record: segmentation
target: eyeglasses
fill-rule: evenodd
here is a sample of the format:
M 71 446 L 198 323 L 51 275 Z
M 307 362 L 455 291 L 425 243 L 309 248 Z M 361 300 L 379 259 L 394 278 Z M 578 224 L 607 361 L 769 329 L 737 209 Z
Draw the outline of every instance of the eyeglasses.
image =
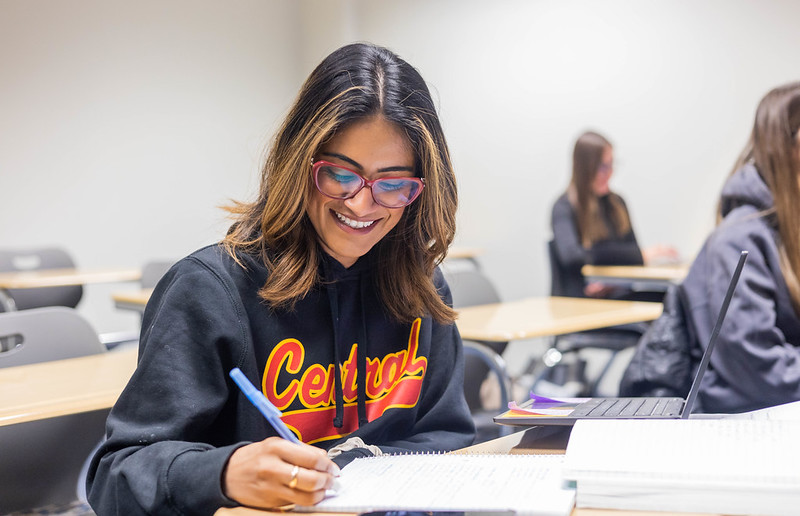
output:
M 358 173 L 347 168 L 325 161 L 312 162 L 312 172 L 316 186 L 320 193 L 330 198 L 343 200 L 355 197 L 365 186 L 369 187 L 373 198 L 376 203 L 387 208 L 400 208 L 408 205 L 416 199 L 424 188 L 424 179 L 420 178 L 392 177 L 385 177 L 373 180 L 368 180 Z
M 613 162 L 611 163 L 602 163 L 598 166 L 597 171 L 599 173 L 608 173 L 612 171 L 614 166 Z

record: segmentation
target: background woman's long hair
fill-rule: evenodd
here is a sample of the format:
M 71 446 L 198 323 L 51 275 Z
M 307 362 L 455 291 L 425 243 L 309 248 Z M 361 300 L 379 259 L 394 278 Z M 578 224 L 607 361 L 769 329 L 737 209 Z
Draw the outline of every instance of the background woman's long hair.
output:
M 604 219 L 600 216 L 598 196 L 594 192 L 592 186 L 602 161 L 602 157 L 606 148 L 612 147 L 611 143 L 603 136 L 595 132 L 588 131 L 581 135 L 576 142 L 573 153 L 573 167 L 571 183 L 568 192 L 568 196 L 577 217 L 578 228 L 584 248 L 589 248 L 596 242 L 610 237 Z M 609 198 L 612 208 L 612 220 L 618 235 L 626 235 L 631 228 L 629 216 L 622 202 L 616 195 L 610 194 Z
M 273 142 L 263 169 L 258 199 L 251 203 L 236 203 L 228 209 L 236 219 L 223 242 L 228 253 L 237 260 L 237 250 L 260 256 L 270 271 L 269 278 L 259 293 L 271 306 L 290 309 L 320 281 L 318 270 L 322 252 L 317 242 L 317 236 L 305 210 L 314 188 L 310 162 L 323 143 L 349 124 L 379 114 L 402 129 L 408 137 L 415 156 L 415 172 L 425 178 L 426 186 L 418 199 L 406 208 L 398 225 L 376 245 L 376 274 L 379 293 L 390 314 L 400 321 L 408 321 L 427 313 L 439 322 L 454 322 L 455 312 L 443 303 L 432 281 L 435 266 L 443 259 L 454 237 L 457 190 L 448 148 L 429 90 L 417 70 L 389 50 L 369 44 L 358 43 L 339 48 L 323 60 L 309 76 Z
M 781 260 L 781 270 L 789 290 L 796 313 L 800 314 L 800 214 L 800 137 L 800 82 L 794 82 L 771 90 L 761 101 L 757 109 L 753 129 L 749 140 L 733 169 L 731 175 L 751 160 L 774 197 L 774 208 L 763 215 L 774 215 L 780 239 L 778 244 Z M 718 209 L 718 219 L 721 219 L 721 205 Z

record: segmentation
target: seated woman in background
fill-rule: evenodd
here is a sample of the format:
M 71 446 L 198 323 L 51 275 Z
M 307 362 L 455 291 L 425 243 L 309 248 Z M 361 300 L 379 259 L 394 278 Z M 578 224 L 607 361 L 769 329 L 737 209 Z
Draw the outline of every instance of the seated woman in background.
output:
M 703 246 L 682 286 L 689 309 L 687 315 L 700 343 L 707 343 L 730 278 L 742 249 L 750 252 L 720 333 L 698 396 L 699 409 L 705 412 L 729 413 L 746 411 L 800 400 L 800 241 L 800 81 L 771 90 L 759 103 L 750 139 L 722 190 L 718 211 L 721 221 Z
M 558 294 L 573 297 L 595 297 L 636 298 L 635 294 L 626 289 L 595 282 L 586 283 L 581 272 L 582 265 L 641 265 L 655 261 L 673 261 L 677 259 L 677 251 L 664 245 L 642 251 L 637 242 L 626 205 L 622 197 L 610 190 L 610 179 L 613 173 L 613 147 L 606 138 L 596 132 L 586 132 L 577 139 L 573 153 L 573 168 L 571 182 L 565 193 L 559 197 L 553 208 L 551 221 L 554 238 L 551 259 L 558 261 L 562 288 Z M 639 298 L 650 299 L 654 293 L 643 293 Z

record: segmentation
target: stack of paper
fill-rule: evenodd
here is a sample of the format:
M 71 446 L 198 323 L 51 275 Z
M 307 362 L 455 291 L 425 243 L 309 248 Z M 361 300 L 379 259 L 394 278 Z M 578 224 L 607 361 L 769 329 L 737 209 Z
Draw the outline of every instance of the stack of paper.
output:
M 728 514 L 797 515 L 800 502 L 800 421 L 739 419 L 691 420 L 584 420 L 577 422 L 569 440 L 564 467 L 564 477 L 577 483 L 577 507 L 721 513 Z

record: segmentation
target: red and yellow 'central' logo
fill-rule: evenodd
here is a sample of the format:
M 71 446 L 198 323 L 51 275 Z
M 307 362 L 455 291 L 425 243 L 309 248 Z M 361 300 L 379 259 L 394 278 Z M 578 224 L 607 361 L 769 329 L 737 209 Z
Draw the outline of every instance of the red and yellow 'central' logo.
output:
M 334 365 L 313 364 L 305 368 L 301 377 L 292 379 L 287 387 L 279 393 L 277 389 L 277 380 L 281 372 L 296 376 L 304 367 L 305 349 L 302 343 L 295 339 L 285 339 L 274 348 L 267 361 L 262 382 L 262 389 L 265 395 L 279 410 L 283 410 L 297 400 L 306 408 L 283 413 L 282 419 L 299 437 L 303 442 L 310 443 L 337 438 L 350 433 L 357 428 L 357 370 L 356 365 L 357 343 L 352 344 L 348 358 L 341 366 L 342 376 L 341 382 L 345 403 L 343 428 L 334 428 L 332 419 L 335 411 L 334 398 Z M 366 407 L 368 421 L 372 421 L 382 415 L 387 409 L 395 407 L 412 407 L 417 403 L 427 367 L 427 357 L 418 357 L 420 318 L 412 323 L 407 349 L 387 355 L 381 359 L 367 357 L 366 376 Z

